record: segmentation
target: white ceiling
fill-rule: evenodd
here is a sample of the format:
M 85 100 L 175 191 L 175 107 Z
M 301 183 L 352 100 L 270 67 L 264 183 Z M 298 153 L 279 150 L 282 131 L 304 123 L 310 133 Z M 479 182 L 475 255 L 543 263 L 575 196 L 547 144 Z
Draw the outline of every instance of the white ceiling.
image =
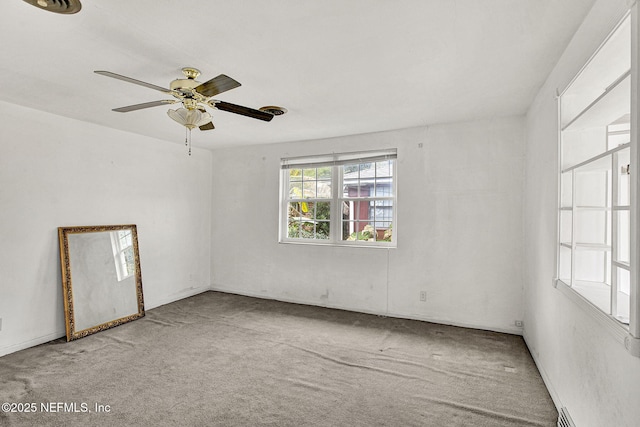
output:
M 217 99 L 254 108 L 279 104 L 290 111 L 268 123 L 222 111 L 212 111 L 215 130 L 193 133 L 193 145 L 205 148 L 303 140 L 525 113 L 533 98 L 595 0 L 283 0 L 181 0 L 82 0 L 83 9 L 73 16 L 45 12 L 20 0 L 0 1 L 0 100 L 94 123 L 178 143 L 184 142 L 184 129 L 165 115 L 169 105 L 127 113 L 111 112 L 112 108 L 168 98 L 160 92 L 95 74 L 93 70 L 106 70 L 164 87 L 181 75 L 181 67 L 190 66 L 201 70 L 200 82 L 225 73 L 242 83 L 242 87 L 217 95 Z

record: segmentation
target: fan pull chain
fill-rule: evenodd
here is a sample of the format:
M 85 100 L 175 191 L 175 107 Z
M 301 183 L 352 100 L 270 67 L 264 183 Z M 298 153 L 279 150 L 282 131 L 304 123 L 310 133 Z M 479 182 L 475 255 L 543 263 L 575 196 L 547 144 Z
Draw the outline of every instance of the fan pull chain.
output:
M 185 126 L 185 146 L 189 147 L 188 148 L 188 155 L 191 156 L 191 129 Z

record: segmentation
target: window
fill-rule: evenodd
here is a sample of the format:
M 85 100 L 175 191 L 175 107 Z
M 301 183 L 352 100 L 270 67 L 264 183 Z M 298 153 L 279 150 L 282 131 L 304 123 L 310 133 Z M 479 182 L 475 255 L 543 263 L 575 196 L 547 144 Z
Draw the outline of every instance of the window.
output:
M 370 246 L 395 246 L 394 230 L 396 210 L 396 149 L 391 150 L 336 154 L 282 159 L 281 181 L 282 185 L 281 226 L 280 241 L 287 242 L 355 245 Z
M 631 197 L 630 174 L 637 174 L 637 165 L 631 160 L 631 22 L 628 16 L 616 29 L 583 69 L 560 96 L 560 182 L 558 278 L 603 312 L 625 326 L 630 323 L 631 273 L 636 267 L 631 261 Z

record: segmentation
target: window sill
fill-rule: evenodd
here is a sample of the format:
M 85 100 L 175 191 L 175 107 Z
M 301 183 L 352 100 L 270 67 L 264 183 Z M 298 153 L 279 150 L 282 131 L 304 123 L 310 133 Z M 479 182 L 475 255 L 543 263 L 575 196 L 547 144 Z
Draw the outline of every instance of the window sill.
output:
M 640 339 L 632 337 L 629 333 L 628 327 L 615 319 L 598 308 L 583 296 L 560 279 L 553 279 L 554 287 L 560 291 L 568 298 L 577 305 L 588 315 L 595 321 L 606 329 L 609 334 L 618 342 L 625 347 L 630 354 L 636 357 L 640 357 Z
M 316 241 L 308 241 L 286 240 L 280 240 L 279 244 L 305 245 L 314 246 L 339 247 L 361 248 L 382 249 L 396 249 L 397 247 L 395 244 L 387 243 L 388 244 L 380 243 L 360 244 L 354 243 L 340 243 Z

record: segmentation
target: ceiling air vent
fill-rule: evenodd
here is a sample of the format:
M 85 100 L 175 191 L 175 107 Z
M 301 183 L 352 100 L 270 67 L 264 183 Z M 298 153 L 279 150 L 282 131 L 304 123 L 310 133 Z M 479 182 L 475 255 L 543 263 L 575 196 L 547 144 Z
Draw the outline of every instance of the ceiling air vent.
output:
M 260 108 L 259 109 L 259 110 L 273 115 L 275 116 L 279 116 L 285 114 L 287 111 L 287 109 L 282 107 L 276 106 L 265 106 Z
M 82 6 L 79 0 L 23 0 L 26 2 L 41 9 L 46 10 L 52 12 L 63 14 L 72 14 L 76 13 L 80 11 Z

